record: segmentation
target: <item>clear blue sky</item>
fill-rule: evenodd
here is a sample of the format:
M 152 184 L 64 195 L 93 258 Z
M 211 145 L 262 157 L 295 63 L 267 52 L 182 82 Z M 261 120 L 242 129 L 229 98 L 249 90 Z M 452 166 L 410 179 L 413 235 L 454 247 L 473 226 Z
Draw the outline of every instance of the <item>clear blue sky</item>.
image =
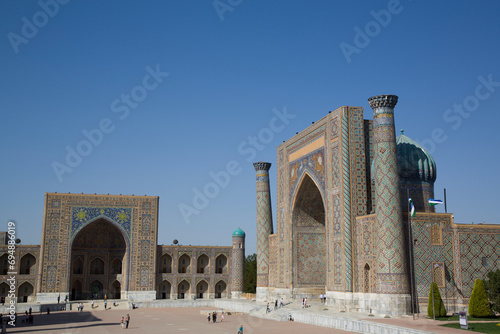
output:
M 40 244 L 44 192 L 159 195 L 159 244 L 169 244 L 176 238 L 183 244 L 231 245 L 231 232 L 239 226 L 247 233 L 247 254 L 255 252 L 255 173 L 251 162 L 263 160 L 274 163 L 271 172 L 272 197 L 276 197 L 276 146 L 343 104 L 364 107 L 366 119 L 373 116 L 366 99 L 377 94 L 397 94 L 400 98 L 395 112 L 397 130 L 404 128 L 406 135 L 429 146 L 437 164 L 436 198 L 441 198 L 445 186 L 448 193 L 448 211 L 454 213 L 457 222 L 500 223 L 497 207 L 497 191 L 500 187 L 498 129 L 500 122 L 500 1 L 276 1 L 226 0 L 214 1 L 67 1 L 59 0 L 23 1 L 5 0 L 0 2 L 1 176 L 0 223 L 6 227 L 10 218 L 16 220 L 22 244 Z M 202 190 L 211 180 L 210 172 L 224 171 L 229 161 L 236 161 L 239 172 L 186 222 L 178 209 L 182 203 L 193 206 L 194 188 Z M 254 158 L 246 149 L 251 147 L 248 137 L 258 135 L 276 114 L 284 110 L 296 117 L 260 145 Z M 88 155 L 69 166 L 66 161 L 67 148 L 78 149 Z M 83 132 L 100 128 L 108 132 L 94 138 L 95 145 L 85 146 Z M 56 176 L 53 165 L 66 166 Z

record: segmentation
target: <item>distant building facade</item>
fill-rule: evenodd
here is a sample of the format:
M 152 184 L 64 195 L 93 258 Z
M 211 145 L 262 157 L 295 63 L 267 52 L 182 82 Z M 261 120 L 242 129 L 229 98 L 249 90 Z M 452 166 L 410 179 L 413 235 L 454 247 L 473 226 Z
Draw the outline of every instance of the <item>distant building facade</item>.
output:
M 239 227 L 233 234 L 231 247 L 203 246 L 157 245 L 158 233 L 158 197 L 141 196 L 68 194 L 46 193 L 45 198 L 41 246 L 33 245 L 16 245 L 15 253 L 16 265 L 16 302 L 55 302 L 67 298 L 74 300 L 107 298 L 133 300 L 216 298 L 237 298 L 243 291 L 243 272 L 245 256 L 245 234 Z M 7 233 L 0 233 L 0 296 L 3 302 L 9 301 L 9 271 Z
M 270 205 L 269 178 L 270 163 L 260 162 L 254 164 L 257 176 L 257 263 L 258 269 L 257 298 L 261 300 L 283 296 L 290 298 L 317 297 L 321 293 L 326 293 L 329 305 L 340 310 L 370 312 L 393 315 L 409 313 L 427 304 L 430 282 L 437 282 L 449 311 L 460 310 L 467 304 L 475 278 L 485 278 L 486 272 L 500 268 L 500 225 L 454 225 L 452 214 L 438 214 L 428 204 L 428 198 L 434 198 L 435 162 L 427 151 L 403 134 L 396 138 L 394 126 L 394 108 L 399 97 L 391 95 L 370 97 L 369 102 L 373 110 L 373 120 L 365 120 L 361 107 L 340 107 L 279 146 L 277 152 L 277 230 L 274 234 Z M 408 198 L 412 198 L 417 214 L 408 221 Z

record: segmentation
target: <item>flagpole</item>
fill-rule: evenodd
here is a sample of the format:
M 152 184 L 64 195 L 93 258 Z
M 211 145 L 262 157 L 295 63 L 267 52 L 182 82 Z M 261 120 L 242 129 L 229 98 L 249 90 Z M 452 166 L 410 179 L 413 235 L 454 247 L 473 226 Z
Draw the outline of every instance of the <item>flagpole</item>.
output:
M 413 319 L 414 320 L 415 320 L 414 299 L 413 278 L 412 254 L 412 248 L 411 227 L 411 209 L 409 193 L 409 189 L 407 189 L 407 195 L 408 201 L 407 205 L 408 209 L 408 257 L 409 261 L 408 266 L 410 273 L 410 287 L 411 307 Z
M 446 194 L 446 188 L 444 188 L 444 201 L 445 213 L 447 213 L 447 209 Z
M 432 266 L 431 284 L 432 300 L 433 319 L 435 320 L 435 312 L 434 295 L 433 291 L 434 281 L 434 266 Z M 432 230 L 432 224 L 430 218 L 430 203 L 428 202 L 427 210 L 428 216 L 428 220 L 430 228 L 431 232 Z M 433 251 L 433 256 L 434 254 L 434 247 L 432 247 L 432 232 L 431 234 L 430 247 L 431 247 Z M 434 255 L 433 258 L 434 260 Z

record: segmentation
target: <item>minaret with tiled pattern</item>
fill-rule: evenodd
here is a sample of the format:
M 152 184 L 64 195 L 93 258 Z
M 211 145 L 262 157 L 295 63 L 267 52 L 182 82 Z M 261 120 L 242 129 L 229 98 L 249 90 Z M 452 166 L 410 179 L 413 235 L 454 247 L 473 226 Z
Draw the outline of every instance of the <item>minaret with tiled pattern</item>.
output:
M 394 108 L 398 100 L 396 95 L 379 95 L 368 99 L 370 105 L 373 110 L 373 131 L 375 162 L 374 167 L 375 191 L 375 216 L 374 237 L 376 245 L 375 254 L 376 258 L 375 265 L 375 272 L 376 292 L 380 294 L 394 294 L 405 295 L 409 293 L 409 284 L 405 254 L 404 232 L 399 193 L 399 180 L 394 121 Z
M 265 162 L 257 162 L 253 164 L 256 172 L 256 182 L 257 214 L 256 225 L 257 223 L 257 299 L 266 299 L 268 294 L 269 274 L 269 237 L 273 232 L 272 215 L 269 178 L 269 170 L 271 166 L 271 163 Z
M 232 298 L 240 298 L 240 297 L 244 290 L 244 277 L 245 255 L 245 232 L 239 228 L 233 232 L 232 237 L 232 264 L 231 268 L 232 272 L 232 287 L 231 294 Z

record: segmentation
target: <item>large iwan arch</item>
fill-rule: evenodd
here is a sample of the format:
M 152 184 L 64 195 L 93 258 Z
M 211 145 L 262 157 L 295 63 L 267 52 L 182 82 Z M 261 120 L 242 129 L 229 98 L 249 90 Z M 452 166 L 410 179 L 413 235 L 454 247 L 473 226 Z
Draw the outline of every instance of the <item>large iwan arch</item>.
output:
M 324 289 L 326 284 L 326 236 L 324 200 L 318 187 L 311 177 L 305 173 L 298 188 L 293 206 L 292 215 L 293 251 L 293 279 L 295 288 L 317 288 Z
M 123 235 L 122 231 L 111 222 L 103 218 L 99 218 L 83 227 L 76 235 L 73 240 L 71 250 L 71 262 L 74 267 L 70 270 L 71 274 L 70 281 L 72 283 L 70 298 L 89 299 L 114 298 L 121 297 L 123 288 L 126 283 L 126 279 L 128 270 L 127 266 L 128 250 L 127 244 Z

